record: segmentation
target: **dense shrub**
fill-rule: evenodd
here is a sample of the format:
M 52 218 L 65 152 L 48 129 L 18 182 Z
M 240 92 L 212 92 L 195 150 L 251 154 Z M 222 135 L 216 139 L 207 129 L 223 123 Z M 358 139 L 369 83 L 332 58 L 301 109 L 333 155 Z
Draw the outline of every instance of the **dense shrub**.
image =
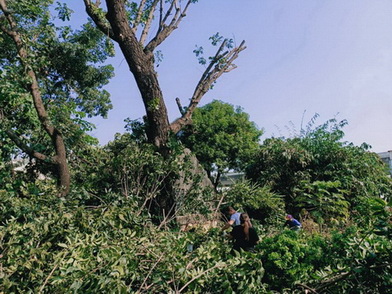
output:
M 279 223 L 284 213 L 284 204 L 283 197 L 274 193 L 266 186 L 261 186 L 245 180 L 236 183 L 227 191 L 225 193 L 225 202 L 229 203 L 241 212 L 246 212 L 253 218 L 261 221 L 261 223 L 270 225 Z
M 367 207 L 361 203 L 370 197 L 381 198 L 389 200 L 392 194 L 392 181 L 388 173 L 386 166 L 375 153 L 369 152 L 367 144 L 358 147 L 343 140 L 344 136 L 342 128 L 348 123 L 344 120 L 340 122 L 332 119 L 314 129 L 310 129 L 293 138 L 271 138 L 264 141 L 258 153 L 247 169 L 246 175 L 252 182 L 271 187 L 271 191 L 284 196 L 286 210 L 298 216 L 302 209 L 306 209 L 316 220 L 332 225 L 349 221 L 350 214 L 360 209 L 362 214 L 369 214 Z

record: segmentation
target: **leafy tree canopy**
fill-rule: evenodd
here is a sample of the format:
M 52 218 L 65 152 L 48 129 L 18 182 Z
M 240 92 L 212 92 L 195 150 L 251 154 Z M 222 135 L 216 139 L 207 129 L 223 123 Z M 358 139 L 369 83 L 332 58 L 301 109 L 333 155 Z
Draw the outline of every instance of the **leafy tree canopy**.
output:
M 94 126 L 83 119 L 87 116 L 106 115 L 111 106 L 108 92 L 102 88 L 113 74 L 113 67 L 101 64 L 113 53 L 111 42 L 90 24 L 86 24 L 79 30 L 74 30 L 67 26 L 59 26 L 60 20 L 68 20 L 71 12 L 65 5 L 57 4 L 58 17 L 51 16 L 53 1 L 2 1 L 0 16 L 0 44 L 3 49 L 0 53 L 0 116 L 1 122 L 0 141 L 11 139 L 25 153 L 42 161 L 58 164 L 59 158 L 64 166 L 66 160 L 64 154 L 59 157 L 59 146 L 68 152 L 76 150 L 82 144 L 88 144 L 97 142 L 85 134 Z
M 253 122 L 249 121 L 249 115 L 243 111 L 243 109 L 215 99 L 214 101 L 202 107 L 196 109 L 192 117 L 193 125 L 186 129 L 181 133 L 180 138 L 183 143 L 195 153 L 203 166 L 211 177 L 215 171 L 218 175 L 214 182 L 217 183 L 221 174 L 230 170 L 242 170 L 248 161 L 251 154 L 252 154 L 259 148 L 259 139 L 262 133 Z

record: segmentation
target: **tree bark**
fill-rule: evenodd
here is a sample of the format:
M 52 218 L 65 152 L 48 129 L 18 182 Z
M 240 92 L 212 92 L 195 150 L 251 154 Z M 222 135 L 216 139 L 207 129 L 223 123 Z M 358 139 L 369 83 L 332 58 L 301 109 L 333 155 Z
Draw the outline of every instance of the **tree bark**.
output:
M 149 141 L 161 150 L 165 150 L 168 139 L 170 127 L 166 106 L 164 102 L 163 96 L 154 67 L 154 59 L 153 52 L 144 50 L 142 44 L 139 43 L 128 21 L 124 5 L 122 1 L 106 0 L 108 9 L 107 18 L 111 26 L 114 38 L 118 43 L 139 88 L 146 111 L 148 124 L 147 129 L 147 136 Z

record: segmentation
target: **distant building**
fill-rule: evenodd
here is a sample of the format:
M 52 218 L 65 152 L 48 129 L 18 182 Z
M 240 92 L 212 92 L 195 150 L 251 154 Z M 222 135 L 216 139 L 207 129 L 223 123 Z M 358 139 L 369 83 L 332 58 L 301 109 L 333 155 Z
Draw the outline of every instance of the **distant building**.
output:
M 220 181 L 218 188 L 218 190 L 222 191 L 226 190 L 236 182 L 244 178 L 244 173 L 236 172 L 230 172 L 221 176 Z
M 377 154 L 381 159 L 381 160 L 389 166 L 389 172 L 391 176 L 392 174 L 392 150 L 390 150 L 386 152 L 377 153 Z

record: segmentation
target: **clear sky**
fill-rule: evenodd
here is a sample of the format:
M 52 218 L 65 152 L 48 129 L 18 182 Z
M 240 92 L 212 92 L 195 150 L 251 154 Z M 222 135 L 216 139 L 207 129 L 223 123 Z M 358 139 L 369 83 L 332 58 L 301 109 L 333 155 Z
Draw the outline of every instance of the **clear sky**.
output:
M 304 125 L 318 112 L 317 124 L 321 124 L 331 118 L 347 119 L 349 124 L 343 129 L 347 135 L 344 139 L 357 145 L 365 142 L 373 146 L 372 151 L 383 152 L 392 149 L 392 1 L 385 0 L 200 0 L 198 4 L 191 6 L 179 28 L 160 46 L 164 59 L 157 70 L 171 120 L 180 115 L 174 100 L 177 96 L 186 105 L 203 71 L 192 52 L 196 44 L 208 48 L 208 38 L 217 32 L 224 36 L 232 38 L 239 44 L 242 40 L 246 41 L 247 48 L 236 61 L 238 68 L 220 78 L 214 88 L 203 98 L 201 106 L 216 99 L 243 107 L 257 125 L 265 131 L 262 139 L 274 136 L 289 136 L 293 129 L 299 130 L 304 111 Z M 110 61 L 116 69 L 116 76 L 106 88 L 111 94 L 114 107 L 107 119 L 92 119 L 98 128 L 92 133 L 104 144 L 111 140 L 116 132 L 124 133 L 124 119 L 128 117 L 135 119 L 142 117 L 145 113 L 141 98 L 127 65 L 118 49 L 118 56 Z M 73 1 L 68 1 L 79 16 L 83 7 Z

